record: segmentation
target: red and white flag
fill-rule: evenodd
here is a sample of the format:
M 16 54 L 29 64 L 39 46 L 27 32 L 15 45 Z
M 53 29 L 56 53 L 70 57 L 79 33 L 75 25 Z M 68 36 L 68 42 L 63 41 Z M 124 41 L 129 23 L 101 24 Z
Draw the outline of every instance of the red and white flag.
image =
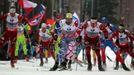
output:
M 18 3 L 20 6 L 21 7 L 24 9 L 27 14 L 29 14 L 37 5 L 38 4 L 27 0 L 19 0 Z
M 76 12 L 74 12 L 73 15 L 73 21 L 76 25 L 77 23 L 78 28 L 80 25 L 80 20 Z
M 30 19 L 28 23 L 32 26 L 36 26 L 40 24 L 44 16 L 45 16 L 46 8 L 44 5 L 40 4 L 35 8 L 39 10 L 36 11 L 38 12 L 34 17 Z
M 29 25 L 31 26 L 35 26 L 39 25 L 44 15 L 44 13 L 38 13 L 38 14 L 34 16 L 34 17 L 29 20 Z

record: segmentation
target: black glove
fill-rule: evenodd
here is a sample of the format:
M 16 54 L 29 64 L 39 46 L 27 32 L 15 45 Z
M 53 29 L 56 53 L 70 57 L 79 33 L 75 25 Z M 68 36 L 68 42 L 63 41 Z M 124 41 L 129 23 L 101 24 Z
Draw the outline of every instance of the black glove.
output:
M 80 36 L 76 38 L 76 42 L 81 42 L 82 38 L 82 36 Z

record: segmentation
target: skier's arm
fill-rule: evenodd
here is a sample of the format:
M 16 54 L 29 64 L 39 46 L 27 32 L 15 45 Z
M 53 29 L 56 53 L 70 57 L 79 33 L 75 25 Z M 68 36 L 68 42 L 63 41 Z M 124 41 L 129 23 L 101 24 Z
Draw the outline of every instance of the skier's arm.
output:
M 0 16 L 0 20 L 1 20 L 5 21 L 7 17 L 7 14 L 2 15 Z
M 108 32 L 105 26 L 101 25 L 99 27 L 102 33 L 104 34 L 106 40 L 108 37 Z

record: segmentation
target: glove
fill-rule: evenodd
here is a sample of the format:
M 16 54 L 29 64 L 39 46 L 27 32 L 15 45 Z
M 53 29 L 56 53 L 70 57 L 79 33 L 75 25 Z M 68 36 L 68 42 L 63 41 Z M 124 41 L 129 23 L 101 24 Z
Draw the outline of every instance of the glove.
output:
M 82 36 L 80 36 L 76 38 L 76 42 L 81 42 L 82 38 Z

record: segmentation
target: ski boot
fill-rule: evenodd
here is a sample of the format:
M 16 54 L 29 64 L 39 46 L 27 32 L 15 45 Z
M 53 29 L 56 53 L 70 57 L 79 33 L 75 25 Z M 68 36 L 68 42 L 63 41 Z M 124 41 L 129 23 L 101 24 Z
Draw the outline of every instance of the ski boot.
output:
M 92 64 L 88 64 L 88 66 L 87 70 L 90 71 L 92 70 Z
M 25 60 L 28 62 L 29 61 L 29 57 L 27 56 L 25 56 Z
M 71 67 L 72 61 L 73 60 L 70 60 L 68 64 L 68 68 L 71 72 L 72 69 Z
M 57 62 L 55 62 L 55 65 L 48 71 L 56 71 L 58 68 L 59 63 Z
M 64 61 L 65 62 L 61 63 L 61 67 L 59 71 L 67 70 L 66 64 L 68 63 Z
M 96 59 L 94 59 L 94 64 L 92 65 L 96 66 Z
M 106 69 L 106 62 L 103 62 L 103 68 Z
M 13 69 L 15 67 L 14 62 L 15 61 L 11 60 L 10 64 Z
M 114 70 L 118 70 L 119 68 L 119 62 L 116 62 L 116 67 L 115 65 Z
M 58 69 L 58 65 L 54 65 L 49 71 L 56 71 Z
M 44 62 L 42 62 L 41 61 L 40 66 L 43 66 L 44 64 Z
M 45 63 L 48 63 L 48 58 L 46 58 Z
M 12 61 L 15 63 L 17 63 L 18 57 L 19 56 L 15 56 L 15 59 Z
M 123 62 L 122 66 L 125 71 L 130 71 L 130 70 Z
M 134 70 L 134 59 L 131 60 L 131 65 L 130 65 L 133 70 Z
M 105 71 L 101 64 L 98 64 L 98 67 L 99 71 Z

